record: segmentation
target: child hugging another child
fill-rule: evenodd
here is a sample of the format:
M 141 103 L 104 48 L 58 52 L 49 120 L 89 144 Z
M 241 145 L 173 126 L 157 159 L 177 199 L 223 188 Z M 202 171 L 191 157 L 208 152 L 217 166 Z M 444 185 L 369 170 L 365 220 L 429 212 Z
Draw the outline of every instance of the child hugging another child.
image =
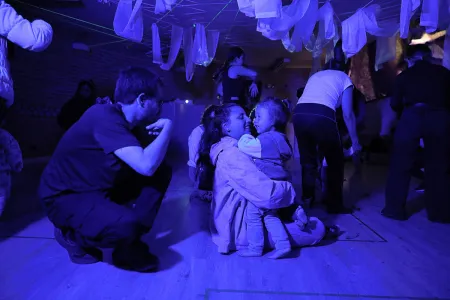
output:
M 197 169 L 197 162 L 199 157 L 198 153 L 202 136 L 204 132 L 205 127 L 211 119 L 211 115 L 214 111 L 217 105 L 209 105 L 205 110 L 202 115 L 200 125 L 195 128 L 190 135 L 188 139 L 189 157 L 188 165 L 189 167 L 189 176 L 191 180 L 194 184 L 196 189 L 191 195 L 191 199 L 194 198 L 199 199 L 206 202 L 211 202 L 212 198 L 212 182 L 209 182 L 208 178 L 208 174 L 206 174 Z
M 287 181 L 291 181 L 291 175 L 287 166 L 288 161 L 291 159 L 293 150 L 285 134 L 286 128 L 290 118 L 290 112 L 287 100 L 281 100 L 274 98 L 268 98 L 257 104 L 254 113 L 254 117 L 253 123 L 258 135 L 256 138 L 249 134 L 246 134 L 241 137 L 238 143 L 239 150 L 252 157 L 257 167 L 264 173 L 273 180 Z M 256 207 L 253 203 L 248 202 L 246 221 L 247 225 L 247 236 L 249 244 L 248 249 L 237 252 L 240 256 L 249 257 L 261 256 L 263 251 L 264 243 L 264 224 L 275 243 L 275 250 L 267 257 L 275 259 L 284 257 L 291 251 L 291 247 L 288 235 L 284 226 L 279 218 L 276 210 L 269 210 Z M 295 222 L 303 229 L 308 222 L 308 218 L 300 205 L 294 215 Z
M 6 202 L 10 196 L 11 184 L 11 172 L 20 172 L 23 167 L 22 155 L 21 150 L 18 143 L 11 134 L 7 131 L 1 128 L 6 112 L 6 101 L 0 98 L 0 216 L 2 215 Z

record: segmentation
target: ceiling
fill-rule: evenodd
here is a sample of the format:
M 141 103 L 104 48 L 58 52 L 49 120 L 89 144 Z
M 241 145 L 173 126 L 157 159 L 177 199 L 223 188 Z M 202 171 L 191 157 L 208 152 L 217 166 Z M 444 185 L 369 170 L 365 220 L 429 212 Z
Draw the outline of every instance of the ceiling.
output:
M 237 0 L 178 0 L 170 12 L 154 15 L 154 6 L 155 0 L 144 0 L 143 4 L 144 10 L 144 22 L 145 30 L 142 45 L 137 45 L 140 52 L 144 55 L 151 50 L 151 26 L 153 22 L 158 24 L 163 50 L 167 53 L 169 49 L 170 34 L 172 24 L 184 27 L 193 26 L 194 23 L 201 23 L 209 30 L 219 30 L 221 34 L 216 58 L 221 59 L 229 46 L 239 45 L 247 52 L 248 62 L 251 65 L 267 66 L 272 64 L 277 58 L 286 57 L 291 58 L 291 67 L 309 67 L 311 62 L 311 54 L 305 50 L 300 53 L 289 54 L 278 41 L 271 41 L 264 37 L 256 31 L 256 19 L 247 17 L 238 11 Z M 55 19 L 102 35 L 105 39 L 100 39 L 112 42 L 121 40 L 114 33 L 112 24 L 118 0 L 112 0 L 109 4 L 101 3 L 96 0 L 83 0 L 83 5 L 79 7 L 51 5 L 53 0 L 48 0 L 44 2 L 37 0 L 30 0 L 26 3 L 18 0 L 10 0 L 10 4 L 14 3 L 26 9 L 33 10 L 45 19 Z M 373 4 L 381 5 L 382 10 L 379 21 L 399 20 L 401 0 L 330 0 L 339 21 L 344 21 L 362 7 Z M 320 5 L 324 3 L 324 0 L 319 0 Z M 288 4 L 292 1 L 284 1 L 284 4 Z

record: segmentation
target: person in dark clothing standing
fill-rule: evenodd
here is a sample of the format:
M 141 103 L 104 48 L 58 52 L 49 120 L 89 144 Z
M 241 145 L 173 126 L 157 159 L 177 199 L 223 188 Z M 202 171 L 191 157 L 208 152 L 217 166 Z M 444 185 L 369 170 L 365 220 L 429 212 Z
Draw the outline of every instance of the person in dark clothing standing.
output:
M 407 50 L 406 57 L 409 67 L 397 76 L 394 94 L 391 100 L 391 108 L 400 115 L 394 138 L 386 190 L 385 208 L 381 211 L 384 216 L 399 220 L 405 220 L 407 217 L 405 209 L 412 169 L 418 156 L 417 148 L 422 137 L 424 142 L 425 176 L 425 188 L 426 208 L 429 221 L 450 223 L 450 72 L 445 67 L 433 64 L 429 60 L 431 56 L 431 50 L 425 45 L 412 46 Z
M 102 248 L 113 248 L 113 264 L 120 268 L 142 272 L 153 271 L 158 267 L 158 259 L 150 253 L 148 247 L 141 240 L 141 236 L 151 229 L 165 193 L 171 180 L 172 170 L 162 162 L 166 154 L 172 131 L 172 122 L 167 119 L 159 119 L 162 103 L 160 92 L 160 80 L 151 72 L 143 68 L 130 68 L 121 72 L 116 84 L 115 97 L 115 104 L 98 104 L 91 107 L 62 137 L 50 161 L 42 174 L 39 190 L 39 197 L 45 208 L 48 217 L 55 227 L 55 237 L 58 243 L 67 250 L 72 262 L 80 264 L 96 263 L 102 260 Z M 146 126 L 147 134 L 157 137 L 147 146 L 143 145 L 133 130 L 143 124 L 151 124 Z
M 323 154 L 328 164 L 327 173 L 325 202 L 329 213 L 351 213 L 351 210 L 344 207 L 343 198 L 344 164 L 343 148 L 336 118 L 336 110 L 342 106 L 343 115 L 352 143 L 354 152 L 361 151 L 356 130 L 356 119 L 353 107 L 353 85 L 351 80 L 345 72 L 345 63 L 335 60 L 331 60 L 328 69 L 320 71 L 310 77 L 294 111 L 293 118 L 293 123 L 299 151 L 302 170 L 302 178 L 303 202 L 308 205 L 314 203 L 318 164 L 319 153 Z
M 246 109 L 248 105 L 247 100 L 247 95 L 246 90 L 248 90 L 251 97 L 256 97 L 258 94 L 258 86 L 256 82 L 257 72 L 254 71 L 248 68 L 244 65 L 245 58 L 245 54 L 242 48 L 238 47 L 231 47 L 229 51 L 227 59 L 222 67 L 214 74 L 213 79 L 222 83 L 223 94 L 222 103 L 235 103 Z M 250 78 L 253 82 L 248 85 L 245 81 Z
M 65 103 L 57 117 L 57 121 L 60 127 L 66 131 L 76 122 L 80 119 L 80 118 L 86 111 L 88 109 L 95 104 L 96 95 L 95 90 L 95 84 L 91 81 L 81 81 L 78 85 L 77 91 L 76 92 L 72 99 Z

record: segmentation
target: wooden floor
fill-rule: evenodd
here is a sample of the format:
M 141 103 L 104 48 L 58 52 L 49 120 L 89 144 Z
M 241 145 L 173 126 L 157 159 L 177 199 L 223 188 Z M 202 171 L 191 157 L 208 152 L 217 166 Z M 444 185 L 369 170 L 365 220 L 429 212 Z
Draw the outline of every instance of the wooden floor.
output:
M 276 261 L 272 261 L 265 258 L 242 258 L 235 255 L 221 256 L 209 238 L 207 222 L 208 206 L 202 203 L 190 203 L 189 196 L 191 190 L 184 165 L 177 171 L 151 234 L 146 238 L 153 252 L 159 256 L 162 262 L 162 270 L 154 274 L 141 274 L 123 271 L 105 263 L 83 266 L 70 263 L 66 252 L 53 240 L 51 223 L 43 217 L 34 193 L 40 168 L 31 164 L 20 176 L 15 178 L 15 197 L 7 207 L 6 216 L 0 222 L 0 299 L 24 300 L 119 299 L 185 300 L 196 299 L 223 300 L 253 300 L 386 299 L 450 299 L 450 226 L 427 222 L 424 211 L 418 212 L 406 223 L 385 219 L 378 214 L 383 205 L 383 185 L 385 174 L 385 167 L 365 166 L 363 178 L 349 179 L 346 183 L 346 194 L 349 201 L 359 200 L 355 205 L 361 209 L 352 215 L 340 216 L 333 219 L 321 214 L 326 223 L 337 223 L 345 232 L 337 242 L 302 249 L 294 253 L 292 258 Z M 420 201 L 413 199 L 415 209 L 420 208 Z M 416 198 L 413 191 L 411 197 Z

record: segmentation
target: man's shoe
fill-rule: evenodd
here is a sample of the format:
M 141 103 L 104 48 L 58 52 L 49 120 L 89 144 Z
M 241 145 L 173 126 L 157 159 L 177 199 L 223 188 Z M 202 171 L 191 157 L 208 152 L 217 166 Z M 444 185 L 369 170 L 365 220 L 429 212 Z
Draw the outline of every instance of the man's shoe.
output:
M 72 262 L 78 264 L 93 264 L 101 261 L 101 251 L 97 249 L 85 249 L 81 247 L 69 238 L 68 234 L 64 234 L 62 230 L 55 227 L 54 231 L 54 235 L 57 242 L 64 248 L 68 251 L 69 257 Z

